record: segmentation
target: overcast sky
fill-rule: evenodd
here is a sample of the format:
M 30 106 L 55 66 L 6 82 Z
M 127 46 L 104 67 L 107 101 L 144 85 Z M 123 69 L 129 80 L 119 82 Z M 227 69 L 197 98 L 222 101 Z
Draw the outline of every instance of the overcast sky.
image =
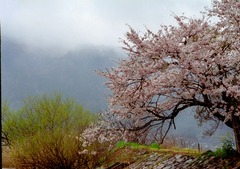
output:
M 200 17 L 200 11 L 203 11 L 205 6 L 211 6 L 211 0 L 0 0 L 0 13 L 1 19 L 2 35 L 9 37 L 12 39 L 24 44 L 40 48 L 58 48 L 70 50 L 70 49 L 74 49 L 82 45 L 109 46 L 122 46 L 119 42 L 119 38 L 124 38 L 124 35 L 128 29 L 127 24 L 131 26 L 136 30 L 144 32 L 145 28 L 146 27 L 156 32 L 162 23 L 163 24 L 167 25 L 176 23 L 171 15 L 173 12 L 179 15 L 183 13 L 188 16 Z

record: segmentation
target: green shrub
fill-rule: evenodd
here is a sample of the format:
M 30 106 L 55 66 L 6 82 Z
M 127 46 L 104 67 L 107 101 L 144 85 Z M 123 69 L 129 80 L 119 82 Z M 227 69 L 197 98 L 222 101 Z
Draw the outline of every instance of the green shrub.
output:
M 55 93 L 52 95 L 46 95 L 30 97 L 23 102 L 23 106 L 16 111 L 8 111 L 3 122 L 3 131 L 8 134 L 9 139 L 11 140 L 10 145 L 12 152 L 12 157 L 15 163 L 15 167 L 22 168 L 32 167 L 45 168 L 85 168 L 87 164 L 86 163 L 89 159 L 85 156 L 78 153 L 83 150 L 81 140 L 76 136 L 80 136 L 84 129 L 92 122 L 96 121 L 96 115 L 86 110 L 74 100 L 69 98 L 63 98 L 62 94 Z
M 233 140 L 230 134 L 228 133 L 224 136 L 223 136 L 220 138 L 221 142 L 221 148 L 217 148 L 214 152 L 209 152 L 208 155 L 210 156 L 212 155 L 216 157 L 225 158 L 228 156 L 234 155 L 236 152 L 233 147 Z

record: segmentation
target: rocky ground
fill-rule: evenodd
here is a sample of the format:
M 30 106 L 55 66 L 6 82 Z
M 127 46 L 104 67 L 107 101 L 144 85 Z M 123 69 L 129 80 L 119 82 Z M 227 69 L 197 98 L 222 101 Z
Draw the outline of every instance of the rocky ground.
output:
M 202 155 L 198 153 L 178 152 L 171 151 L 167 152 L 159 151 L 151 151 L 142 149 L 140 150 L 133 150 L 129 148 L 124 148 L 126 149 L 119 150 L 113 154 L 113 157 L 110 157 L 109 161 L 111 162 L 100 168 L 109 169 L 201 169 L 240 169 L 240 156 L 233 156 L 225 158 L 224 159 L 219 157 L 210 156 L 206 154 Z

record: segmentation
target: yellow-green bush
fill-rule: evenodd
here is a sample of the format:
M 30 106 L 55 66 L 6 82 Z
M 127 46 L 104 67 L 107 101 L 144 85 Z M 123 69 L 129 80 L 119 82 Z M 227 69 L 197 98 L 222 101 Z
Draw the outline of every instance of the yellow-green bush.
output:
M 8 137 L 11 142 L 10 146 L 12 154 L 12 157 L 15 163 L 15 167 L 22 168 L 30 167 L 47 168 L 87 168 L 89 158 L 84 155 L 78 153 L 83 150 L 81 141 L 77 138 L 90 123 L 96 121 L 96 115 L 86 110 L 74 100 L 69 98 L 65 98 L 60 94 L 55 93 L 52 95 L 46 95 L 31 97 L 25 100 L 22 107 L 15 111 L 9 111 L 1 114 L 5 116 L 3 123 L 3 131 L 8 134 Z M 5 107 L 3 110 L 10 110 Z

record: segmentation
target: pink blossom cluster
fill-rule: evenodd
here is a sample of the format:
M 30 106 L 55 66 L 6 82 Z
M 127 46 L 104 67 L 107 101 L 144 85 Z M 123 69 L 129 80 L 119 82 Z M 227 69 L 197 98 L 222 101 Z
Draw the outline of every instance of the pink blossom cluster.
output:
M 113 130 L 107 126 L 105 126 L 105 122 L 102 121 L 97 124 L 93 124 L 90 126 L 82 133 L 81 138 L 83 142 L 82 146 L 85 147 L 91 146 L 92 143 L 98 141 L 96 142 L 102 143 L 107 143 L 105 142 L 114 143 L 117 141 L 118 141 L 119 137 L 121 137 L 121 132 L 119 132 L 115 130 Z
M 118 141 L 123 140 L 127 141 L 130 136 L 131 138 L 131 134 L 127 131 L 122 128 L 119 127 L 117 128 L 113 126 L 105 120 L 101 120 L 96 124 L 92 124 L 87 128 L 84 131 L 81 135 L 81 137 L 79 138 L 82 143 L 82 147 L 86 148 L 81 152 L 79 153 L 92 153 L 98 151 L 99 147 L 94 148 L 94 144 L 100 145 L 104 145 L 105 146 L 104 149 L 109 151 L 110 150 L 113 148 Z
M 207 10 L 200 19 L 192 18 L 188 18 L 184 16 L 174 16 L 179 26 L 161 26 L 161 29 L 155 34 L 149 29 L 143 35 L 130 27 L 130 31 L 126 35 L 126 39 L 122 41 L 124 45 L 123 49 L 128 52 L 129 57 L 120 61 L 117 67 L 112 68 L 105 72 L 99 73 L 107 79 L 106 85 L 112 90 L 112 94 L 109 98 L 109 112 L 119 120 L 123 124 L 132 120 L 131 129 L 135 130 L 154 127 L 158 125 L 163 129 L 163 123 L 168 123 L 169 126 L 174 125 L 174 118 L 185 109 L 192 107 L 203 107 L 204 112 L 200 115 L 195 117 L 213 119 L 214 118 L 227 123 L 233 117 L 240 116 L 240 57 L 239 53 L 240 39 L 240 2 L 235 0 L 213 0 L 212 5 L 212 9 Z M 217 22 L 212 25 L 211 21 Z

